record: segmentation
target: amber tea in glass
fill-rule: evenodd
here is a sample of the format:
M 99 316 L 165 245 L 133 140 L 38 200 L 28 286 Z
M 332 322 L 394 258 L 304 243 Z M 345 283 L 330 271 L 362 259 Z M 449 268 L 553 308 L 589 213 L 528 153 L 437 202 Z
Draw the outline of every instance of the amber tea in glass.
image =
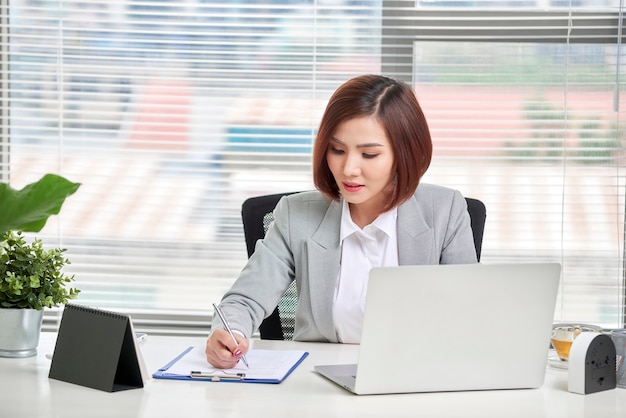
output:
M 559 358 L 563 361 L 567 361 L 569 357 L 569 353 L 573 342 L 576 337 L 582 332 L 581 328 L 577 326 L 567 326 L 563 327 L 555 327 L 552 332 L 551 342 Z

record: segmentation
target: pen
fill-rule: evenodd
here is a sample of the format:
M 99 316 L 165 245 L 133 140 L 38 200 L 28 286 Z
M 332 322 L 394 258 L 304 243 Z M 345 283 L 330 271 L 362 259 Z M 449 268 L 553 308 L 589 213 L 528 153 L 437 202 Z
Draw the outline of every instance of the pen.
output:
M 234 342 L 238 345 L 238 343 L 227 321 L 220 308 L 214 303 L 213 302 L 213 306 L 215 311 L 218 315 L 225 328 L 230 335 Z M 247 367 L 249 367 L 247 360 L 244 354 L 243 356 L 242 354 L 241 358 L 246 366 Z

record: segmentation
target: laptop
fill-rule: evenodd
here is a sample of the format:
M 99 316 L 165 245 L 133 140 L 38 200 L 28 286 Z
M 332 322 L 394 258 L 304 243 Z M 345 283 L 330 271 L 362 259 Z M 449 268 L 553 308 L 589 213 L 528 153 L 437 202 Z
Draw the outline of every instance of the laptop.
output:
M 561 268 L 559 263 L 526 263 L 518 264 L 427 265 L 373 268 L 370 272 L 358 364 L 342 365 L 316 365 L 314 371 L 357 395 L 373 394 L 537 388 L 541 386 L 544 380 Z

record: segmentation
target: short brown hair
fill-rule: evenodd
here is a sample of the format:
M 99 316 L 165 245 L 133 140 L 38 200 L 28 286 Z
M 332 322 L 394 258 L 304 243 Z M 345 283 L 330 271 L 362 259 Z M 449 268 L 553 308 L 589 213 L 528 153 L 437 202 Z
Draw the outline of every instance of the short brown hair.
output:
M 341 194 L 328 165 L 326 157 L 330 141 L 339 125 L 345 121 L 364 116 L 374 116 L 382 126 L 393 149 L 395 177 L 395 188 L 386 208 L 387 211 L 410 198 L 416 190 L 420 180 L 429 167 L 432 156 L 432 141 L 426 119 L 413 91 L 407 84 L 379 75 L 362 75 L 349 80 L 339 87 L 330 98 L 322 118 L 313 149 L 313 177 L 316 188 L 329 198 L 339 200 Z

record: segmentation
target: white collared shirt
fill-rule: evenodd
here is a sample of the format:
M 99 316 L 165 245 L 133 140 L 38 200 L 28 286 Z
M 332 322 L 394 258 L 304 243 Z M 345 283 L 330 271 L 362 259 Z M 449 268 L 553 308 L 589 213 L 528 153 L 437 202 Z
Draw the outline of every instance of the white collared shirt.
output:
M 339 341 L 345 343 L 360 343 L 365 301 L 369 272 L 372 267 L 389 266 L 398 266 L 397 235 L 397 208 L 379 215 L 373 222 L 361 230 L 352 220 L 347 202 L 343 200 L 342 214 L 340 231 L 341 249 L 341 263 L 335 293 L 333 309 L 333 318 L 337 335 Z

